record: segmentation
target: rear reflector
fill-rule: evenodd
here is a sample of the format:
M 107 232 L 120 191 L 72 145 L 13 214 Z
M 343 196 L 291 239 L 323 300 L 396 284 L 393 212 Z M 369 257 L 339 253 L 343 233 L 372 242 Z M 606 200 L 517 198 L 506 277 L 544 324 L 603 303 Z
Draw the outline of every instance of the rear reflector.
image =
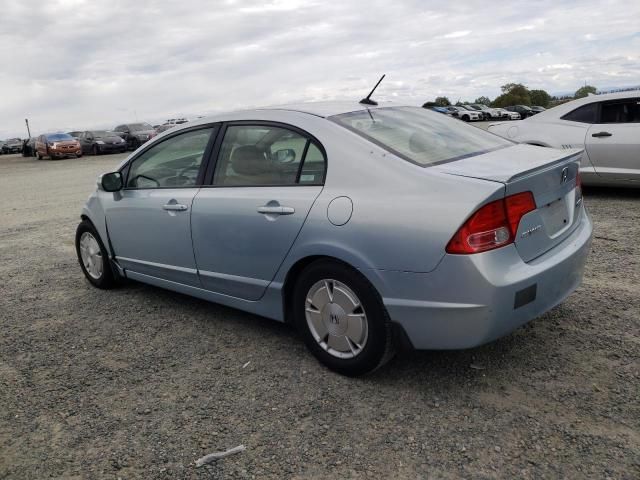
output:
M 525 214 L 536 209 L 535 201 L 531 192 L 522 192 L 487 204 L 480 208 L 463 224 L 450 241 L 446 248 L 447 253 L 454 254 L 467 254 L 478 253 L 501 247 L 514 242 L 520 220 Z

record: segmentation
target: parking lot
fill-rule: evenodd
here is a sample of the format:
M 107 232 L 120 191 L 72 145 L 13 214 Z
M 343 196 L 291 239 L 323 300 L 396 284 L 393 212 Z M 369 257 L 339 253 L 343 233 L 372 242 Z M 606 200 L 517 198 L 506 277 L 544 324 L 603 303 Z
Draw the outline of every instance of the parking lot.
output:
M 560 306 L 505 338 L 473 351 L 402 353 L 381 370 L 359 380 L 338 376 L 319 365 L 290 328 L 252 315 L 134 282 L 112 291 L 96 290 L 83 278 L 75 256 L 74 234 L 83 202 L 94 187 L 97 174 L 115 168 L 123 154 L 46 162 L 10 155 L 0 157 L 0 389 L 0 478 L 376 478 L 640 478 L 640 190 L 586 189 L 585 201 L 594 221 L 594 239 L 582 286 Z M 198 470 L 193 461 L 206 454 L 242 444 L 247 450 Z

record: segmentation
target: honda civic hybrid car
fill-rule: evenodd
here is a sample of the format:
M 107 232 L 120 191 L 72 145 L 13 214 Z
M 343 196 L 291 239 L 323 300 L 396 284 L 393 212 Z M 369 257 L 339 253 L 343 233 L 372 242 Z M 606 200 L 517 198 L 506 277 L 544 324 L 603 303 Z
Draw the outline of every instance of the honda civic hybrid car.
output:
M 296 325 L 311 352 L 328 367 L 348 376 L 371 372 L 390 358 L 396 346 L 420 349 L 461 349 L 480 345 L 504 335 L 561 303 L 580 284 L 592 234 L 592 224 L 583 204 L 579 174 L 580 150 L 558 150 L 514 143 L 448 117 L 421 108 L 392 105 L 368 106 L 350 102 L 307 104 L 230 113 L 191 122 L 166 131 L 131 154 L 116 170 L 102 175 L 83 210 L 76 236 L 76 250 L 85 277 L 96 287 L 109 288 L 125 277 Z

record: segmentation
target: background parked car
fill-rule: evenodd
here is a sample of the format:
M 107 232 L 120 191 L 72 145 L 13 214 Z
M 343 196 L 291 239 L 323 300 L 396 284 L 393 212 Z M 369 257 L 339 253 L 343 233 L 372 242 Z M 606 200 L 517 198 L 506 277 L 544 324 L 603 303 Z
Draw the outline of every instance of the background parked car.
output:
M 433 106 L 428 108 L 436 112 L 441 113 L 448 115 L 452 115 L 452 114 L 447 108 L 447 107 L 435 106 Z
M 540 113 L 547 110 L 544 107 L 540 106 L 532 106 L 530 107 L 534 114 Z
M 531 109 L 531 108 L 525 105 L 514 105 L 516 106 L 511 106 L 505 107 L 506 110 L 519 113 L 522 119 L 525 119 L 534 115 L 534 113 Z
M 111 131 L 97 130 L 93 130 L 91 131 L 83 131 L 78 137 L 83 153 L 97 155 L 104 153 L 127 152 L 127 144 L 125 140 L 116 133 Z
M 477 121 L 482 120 L 483 117 L 481 113 L 472 109 L 469 110 L 460 106 L 450 106 L 445 108 L 450 112 L 452 116 L 460 119 L 467 122 L 472 121 Z
M 485 120 L 496 120 L 506 118 L 507 115 L 503 113 L 498 109 L 491 108 L 483 104 L 470 104 L 468 106 L 483 113 Z
M 36 157 L 40 160 L 47 156 L 51 159 L 61 158 L 80 157 L 83 155 L 79 141 L 66 133 L 52 133 L 40 135 L 35 142 L 36 150 Z
M 521 118 L 520 114 L 517 112 L 510 111 L 502 108 L 497 108 L 496 110 L 500 111 L 504 115 L 504 119 L 511 120 L 520 120 Z
M 70 131 L 72 132 L 67 132 L 69 135 L 77 139 L 79 139 L 80 135 L 84 132 L 82 131 Z
M 123 124 L 114 128 L 114 132 L 120 136 L 126 141 L 128 148 L 134 150 L 152 138 L 157 135 L 157 134 L 152 125 L 145 122 L 139 123 Z
M 158 134 L 170 129 L 176 126 L 176 124 L 164 124 L 156 127 L 155 128 L 155 129 Z
M 632 91 L 586 97 L 563 104 L 537 114 L 527 121 L 514 124 L 497 123 L 488 127 L 491 132 L 517 142 L 564 149 L 575 148 L 584 149 L 582 156 L 580 169 L 584 185 L 640 187 L 640 92 Z
M 0 140 L 0 154 L 7 154 L 9 153 L 8 148 L 6 141 L 2 140 Z
M 14 138 L 6 140 L 8 153 L 20 153 L 22 150 L 22 140 L 19 138 Z

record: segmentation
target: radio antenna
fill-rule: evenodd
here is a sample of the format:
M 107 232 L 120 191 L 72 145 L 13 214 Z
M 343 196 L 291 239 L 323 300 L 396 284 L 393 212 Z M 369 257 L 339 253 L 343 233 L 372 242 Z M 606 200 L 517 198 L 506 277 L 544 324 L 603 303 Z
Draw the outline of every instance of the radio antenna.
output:
M 374 105 L 372 106 L 378 105 L 378 103 L 370 98 L 371 96 L 384 78 L 385 78 L 386 74 L 383 74 L 382 76 L 376 84 L 368 95 L 359 102 L 360 103 L 366 105 Z

